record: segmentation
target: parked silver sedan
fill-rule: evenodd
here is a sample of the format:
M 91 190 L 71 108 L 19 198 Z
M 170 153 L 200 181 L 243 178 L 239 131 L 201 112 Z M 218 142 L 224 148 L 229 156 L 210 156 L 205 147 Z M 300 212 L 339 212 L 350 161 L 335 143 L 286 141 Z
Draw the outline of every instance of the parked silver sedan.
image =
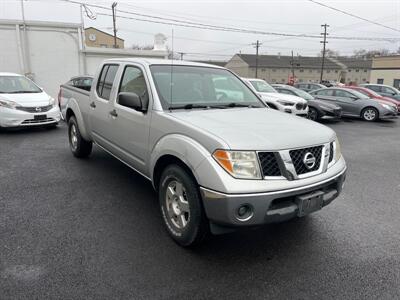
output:
M 310 92 L 315 98 L 331 102 L 338 105 L 342 108 L 342 116 L 359 117 L 367 121 L 375 121 L 379 119 L 384 119 L 397 118 L 397 111 L 396 106 L 384 103 L 380 103 L 363 94 L 351 89 L 334 87 L 336 88 L 326 88 L 320 89 Z

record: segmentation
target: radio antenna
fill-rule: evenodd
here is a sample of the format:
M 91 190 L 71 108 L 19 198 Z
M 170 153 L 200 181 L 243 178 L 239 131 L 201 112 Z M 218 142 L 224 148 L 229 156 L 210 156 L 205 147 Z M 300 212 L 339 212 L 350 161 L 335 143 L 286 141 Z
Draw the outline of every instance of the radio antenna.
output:
M 173 91 L 172 93 L 173 85 L 173 69 L 174 51 L 174 30 L 172 26 L 172 34 L 171 36 L 172 40 L 171 44 L 172 49 L 171 58 L 170 78 L 170 108 L 172 105 L 172 99 Z

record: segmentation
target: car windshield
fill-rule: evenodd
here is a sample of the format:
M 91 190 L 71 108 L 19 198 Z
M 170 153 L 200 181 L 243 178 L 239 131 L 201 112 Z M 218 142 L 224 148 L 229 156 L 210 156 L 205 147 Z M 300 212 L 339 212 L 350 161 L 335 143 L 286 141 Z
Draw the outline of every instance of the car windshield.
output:
M 381 97 L 378 93 L 374 92 L 376 91 L 368 90 L 368 92 L 362 89 L 354 89 L 358 92 L 363 94 L 368 97 L 370 96 L 368 95 L 372 95 L 372 97 L 376 97 L 380 98 Z
M 0 93 L 15 93 L 13 94 L 22 93 L 39 93 L 43 91 L 35 84 L 30 80 L 23 76 L 0 76 Z
M 186 66 L 170 65 L 153 65 L 150 68 L 163 109 L 184 108 L 208 108 L 213 107 L 224 108 L 244 106 L 253 107 L 266 107 L 251 90 L 239 79 L 228 70 L 209 67 Z
M 257 92 L 264 93 L 262 92 L 269 93 L 277 93 L 277 91 L 270 85 L 267 82 L 259 80 L 250 80 L 250 82 Z
M 312 95 L 302 90 L 298 89 L 297 88 L 296 93 L 297 95 L 302 98 L 306 100 L 312 100 L 315 98 Z

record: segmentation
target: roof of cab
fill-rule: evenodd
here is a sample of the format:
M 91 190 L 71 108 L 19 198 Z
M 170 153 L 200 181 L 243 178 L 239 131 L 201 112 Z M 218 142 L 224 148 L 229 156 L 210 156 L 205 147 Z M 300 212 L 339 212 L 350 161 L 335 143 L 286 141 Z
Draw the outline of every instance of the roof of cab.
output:
M 0 76 L 24 76 L 19 74 L 8 72 L 0 72 Z
M 189 66 L 210 67 L 214 68 L 225 69 L 222 67 L 210 64 L 194 62 L 191 61 L 179 60 L 161 59 L 145 58 L 116 58 L 112 59 L 108 59 L 103 62 L 122 62 L 126 63 L 126 62 L 146 64 L 147 65 L 170 65 Z

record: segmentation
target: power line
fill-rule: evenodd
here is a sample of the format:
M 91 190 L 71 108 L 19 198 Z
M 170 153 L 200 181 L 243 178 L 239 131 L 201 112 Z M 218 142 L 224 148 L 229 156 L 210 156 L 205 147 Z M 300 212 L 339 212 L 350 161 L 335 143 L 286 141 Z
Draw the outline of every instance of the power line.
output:
M 218 26 L 209 24 L 194 22 L 186 21 L 177 19 L 167 18 L 145 14 L 134 13 L 134 12 L 124 10 L 119 10 L 119 12 L 133 15 L 142 17 L 142 18 L 136 17 L 118 16 L 121 18 L 129 19 L 138 21 L 162 24 L 176 26 L 208 30 L 219 31 L 232 32 L 254 34 L 293 37 L 321 38 L 319 35 L 303 34 L 281 33 L 275 32 L 271 32 L 241 28 L 225 26 Z M 332 36 L 331 39 L 358 40 L 365 40 L 388 41 L 400 41 L 400 38 L 378 38 L 372 37 L 368 38 L 364 37 L 348 37 Z M 94 7 L 105 10 L 110 10 L 110 8 L 99 5 L 85 3 L 77 1 L 71 0 L 58 0 L 61 1 L 77 4 L 84 4 L 88 6 Z M 99 13 L 97 14 L 100 15 L 110 16 L 109 14 Z M 156 19 L 154 20 L 144 19 L 143 17 L 147 18 Z
M 400 32 L 400 30 L 383 24 L 373 21 L 348 12 L 342 10 L 322 3 L 314 0 L 308 0 L 308 1 L 313 3 L 327 8 L 341 13 L 358 19 L 362 20 L 375 25 L 382 27 L 399 32 Z

